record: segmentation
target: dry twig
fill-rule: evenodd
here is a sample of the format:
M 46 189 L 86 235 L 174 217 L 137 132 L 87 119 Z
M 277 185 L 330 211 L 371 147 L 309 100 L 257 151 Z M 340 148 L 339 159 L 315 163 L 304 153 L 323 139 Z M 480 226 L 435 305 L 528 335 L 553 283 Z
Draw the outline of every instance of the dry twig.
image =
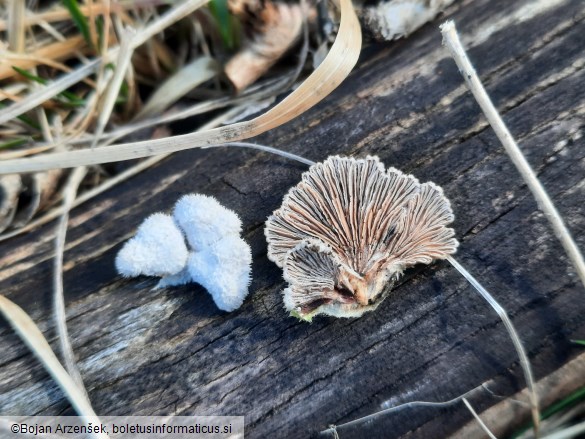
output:
M 558 211 L 518 146 L 491 100 L 470 61 L 460 40 L 453 21 L 448 21 L 441 26 L 441 32 L 443 36 L 443 41 L 454 59 L 469 88 L 508 154 L 535 198 L 539 206 L 551 224 L 555 234 L 562 244 L 578 275 L 585 287 L 585 261 Z

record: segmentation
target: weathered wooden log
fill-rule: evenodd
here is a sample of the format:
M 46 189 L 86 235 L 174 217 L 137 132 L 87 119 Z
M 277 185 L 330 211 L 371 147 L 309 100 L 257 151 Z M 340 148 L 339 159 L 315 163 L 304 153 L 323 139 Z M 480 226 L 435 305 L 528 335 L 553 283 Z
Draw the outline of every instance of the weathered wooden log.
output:
M 496 395 L 511 396 L 525 386 L 515 351 L 499 318 L 447 262 L 411 269 L 379 309 L 358 319 L 318 318 L 308 325 L 285 314 L 280 293 L 284 285 L 280 270 L 266 258 L 263 223 L 307 167 L 275 156 L 234 149 L 183 151 L 73 211 L 70 222 L 64 272 L 68 326 L 79 365 L 96 412 L 102 415 L 206 414 L 246 415 L 246 437 L 309 437 L 326 428 L 376 411 L 386 399 L 396 404 L 413 400 L 446 401 L 478 387 L 469 400 L 480 413 L 501 401 L 480 387 L 485 382 Z M 377 155 L 388 165 L 441 185 L 452 202 L 460 247 L 457 258 L 489 289 L 508 312 L 525 343 L 537 380 L 554 372 L 583 351 L 569 339 L 585 338 L 584 290 L 542 214 L 466 88 L 441 41 L 437 20 L 403 41 L 366 48 L 357 69 L 336 92 L 302 117 L 256 140 L 319 161 L 332 154 Z M 455 19 L 481 78 L 581 247 L 585 248 L 585 136 L 584 3 L 577 0 L 525 2 L 479 0 L 455 4 L 445 15 Z M 193 192 L 209 193 L 240 214 L 254 255 L 252 293 L 240 310 L 229 314 L 218 311 L 204 290 L 196 285 L 152 291 L 156 279 L 121 279 L 114 270 L 114 255 L 148 213 L 169 210 L 181 195 Z M 56 344 L 50 304 L 54 224 L 1 244 L 0 291 L 29 312 L 55 348 Z M 72 413 L 67 400 L 5 322 L 0 322 L 0 415 Z M 340 432 L 340 437 L 447 437 L 472 419 L 462 403 L 447 409 L 416 408 L 379 418 L 376 422 Z M 508 433 L 529 417 L 528 409 L 507 428 Z

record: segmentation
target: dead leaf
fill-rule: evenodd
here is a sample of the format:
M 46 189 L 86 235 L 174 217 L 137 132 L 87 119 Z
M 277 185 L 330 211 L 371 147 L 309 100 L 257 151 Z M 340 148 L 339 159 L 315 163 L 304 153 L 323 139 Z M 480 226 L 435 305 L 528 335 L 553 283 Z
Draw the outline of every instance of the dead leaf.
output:
M 231 0 L 229 4 L 230 11 L 240 19 L 245 32 L 245 39 L 242 49 L 229 60 L 225 67 L 225 73 L 238 92 L 253 83 L 284 55 L 289 48 L 300 38 L 303 21 L 303 13 L 300 5 L 258 0 Z

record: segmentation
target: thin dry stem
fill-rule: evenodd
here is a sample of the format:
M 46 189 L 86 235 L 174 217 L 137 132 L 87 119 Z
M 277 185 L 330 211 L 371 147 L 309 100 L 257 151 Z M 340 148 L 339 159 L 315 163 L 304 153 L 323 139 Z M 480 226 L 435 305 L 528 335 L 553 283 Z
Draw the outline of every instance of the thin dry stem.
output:
M 268 146 L 245 142 L 231 142 L 220 145 L 213 145 L 206 148 L 230 146 L 253 149 L 273 154 L 309 165 L 309 166 L 315 164 L 316 162 L 307 159 L 301 156 L 271 147 Z
M 120 49 L 118 53 L 115 70 L 112 78 L 108 83 L 108 87 L 101 110 L 98 117 L 95 130 L 96 136 L 91 146 L 95 147 L 99 137 L 102 134 L 114 108 L 115 103 L 132 57 L 133 49 L 132 42 L 136 32 L 132 29 L 125 29 L 121 38 Z
M 213 58 L 202 56 L 184 66 L 164 81 L 152 95 L 137 115 L 135 119 L 143 119 L 151 116 L 164 110 L 170 105 L 201 84 L 218 75 L 220 68 L 216 61 Z
M 54 295 L 53 310 L 60 346 L 61 354 L 64 360 L 65 367 L 72 378 L 88 400 L 89 400 L 82 378 L 76 363 L 67 328 L 65 306 L 63 290 L 63 260 L 69 212 L 75 200 L 78 188 L 87 172 L 87 167 L 79 167 L 74 170 L 68 180 L 63 195 L 63 211 L 57 227 L 57 233 L 55 239 L 55 252 L 53 277 L 54 289 Z
M 223 97 L 195 104 L 182 110 L 168 114 L 147 119 L 126 125 L 113 131 L 104 133 L 100 136 L 100 140 L 109 139 L 105 144 L 110 144 L 121 138 L 138 130 L 179 120 L 232 105 L 253 104 L 256 102 L 272 97 L 282 89 L 284 84 L 289 82 L 288 76 L 274 83 L 271 83 L 257 90 L 248 90 L 239 97 Z M 79 139 L 73 140 L 70 142 L 74 144 L 88 143 L 87 137 Z M 11 158 L 7 154 L 6 159 Z
M 101 5 L 104 9 L 104 23 L 103 27 L 105 35 L 109 35 L 110 32 L 111 20 L 110 14 L 112 5 L 110 0 L 104 0 L 93 7 Z M 109 38 L 103 38 L 101 47 L 100 48 L 100 54 L 103 55 L 107 53 Z M 95 12 L 95 9 L 92 10 Z
M 583 371 L 585 367 L 585 351 L 575 358 L 569 361 L 558 369 L 538 381 L 536 387 L 541 398 L 540 402 L 542 406 L 547 407 L 565 398 L 572 393 L 577 391 L 585 386 L 585 375 Z M 526 423 L 524 406 L 528 405 L 520 400 L 527 400 L 529 390 L 525 388 L 515 394 L 507 397 L 496 395 L 489 389 L 489 393 L 502 400 L 501 401 L 482 412 L 482 419 L 489 423 L 491 431 L 498 436 L 509 437 L 512 429 L 519 429 Z M 469 422 L 458 430 L 452 433 L 452 438 L 472 438 L 479 437 L 482 433 L 475 420 Z M 541 421 L 541 434 L 543 435 L 551 433 L 551 418 Z M 533 438 L 533 431 L 527 432 L 517 438 Z
M 46 65 L 63 72 L 69 73 L 73 70 L 66 65 L 53 59 L 35 54 L 5 52 L 1 54 L 5 60 L 30 61 L 32 65 Z M 93 88 L 96 86 L 95 82 L 88 78 L 82 79 L 82 81 L 90 87 Z M 20 85 L 27 88 L 27 84 L 23 83 L 16 83 L 11 86 L 16 86 Z M 19 66 L 18 62 L 13 64 Z
M 71 18 L 70 12 L 66 9 L 62 7 L 58 7 L 46 12 L 41 12 L 24 18 L 23 25 L 27 27 L 34 25 L 39 25 L 44 22 L 48 23 L 67 20 Z M 133 9 L 137 7 L 152 6 L 152 0 L 130 0 L 115 2 L 112 6 L 112 12 L 121 12 L 125 9 Z M 100 3 L 92 6 L 93 11 L 96 15 L 101 14 L 105 15 L 108 12 L 107 5 Z M 5 31 L 11 24 L 10 20 L 0 20 L 0 31 Z M 79 9 L 82 15 L 88 16 L 90 7 L 86 5 L 80 5 Z
M 58 41 L 44 46 L 32 52 L 30 57 L 24 57 L 17 59 L 11 64 L 0 64 L 0 79 L 10 78 L 17 74 L 11 66 L 15 66 L 25 70 L 33 67 L 39 64 L 39 60 L 47 58 L 57 61 L 71 57 L 71 53 L 88 47 L 82 36 L 72 36 L 64 41 Z
M 469 411 L 470 411 L 481 427 L 491 439 L 497 439 L 497 437 L 492 433 L 473 408 L 466 398 L 462 398 L 463 403 L 465 404 Z
M 452 266 L 458 270 L 461 275 L 468 281 L 496 312 L 504 324 L 511 338 L 518 355 L 525 378 L 528 390 L 535 433 L 537 438 L 540 421 L 540 417 L 538 397 L 536 392 L 534 380 L 529 360 L 521 341 L 515 328 L 504 309 L 486 289 L 460 264 L 453 258 L 453 257 L 449 256 L 446 259 L 450 262 Z
M 53 138 L 50 127 L 48 119 L 44 108 L 41 106 L 36 109 L 37 116 L 40 122 L 43 134 L 43 137 L 46 142 L 53 143 Z M 33 68 L 33 72 L 36 76 L 38 74 L 36 68 Z M 38 88 L 40 84 L 33 84 L 33 88 Z
M 440 27 L 444 43 L 453 57 L 469 88 L 508 154 L 535 198 L 539 206 L 551 224 L 555 234 L 562 244 L 578 275 L 585 287 L 585 261 L 581 253 L 554 204 L 541 184 L 501 117 L 483 86 L 470 61 L 460 40 L 453 21 L 448 21 Z
M 43 87 L 39 90 L 29 94 L 26 98 L 0 111 L 0 124 L 5 123 L 30 110 L 40 105 L 68 88 L 74 84 L 82 80 L 95 71 L 98 67 L 101 61 L 100 59 L 95 59 L 89 63 L 80 67 L 69 73 L 62 76 L 48 85 Z
M 8 8 L 8 21 L 9 25 L 8 32 L 8 45 L 11 51 L 19 53 L 24 51 L 25 43 L 25 32 L 26 28 L 23 24 L 25 13 L 25 0 L 10 0 L 7 2 Z
M 466 397 L 477 391 L 477 389 L 473 389 L 450 400 L 442 402 L 418 401 L 414 401 L 401 404 L 387 408 L 361 418 L 356 419 L 343 424 L 333 425 L 327 429 L 320 432 L 321 436 L 328 434 L 332 434 L 335 435 L 340 428 L 345 428 L 358 425 L 375 420 L 382 416 L 397 412 L 407 408 L 424 407 L 443 408 L 451 406 L 457 403 Z

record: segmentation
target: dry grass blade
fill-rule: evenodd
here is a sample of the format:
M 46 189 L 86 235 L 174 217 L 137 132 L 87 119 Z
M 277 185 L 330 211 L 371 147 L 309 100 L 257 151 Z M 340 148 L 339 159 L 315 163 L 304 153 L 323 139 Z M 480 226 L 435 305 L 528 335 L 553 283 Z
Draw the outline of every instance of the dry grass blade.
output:
M 8 30 L 8 45 L 11 51 L 19 53 L 24 51 L 25 39 L 25 26 L 22 25 L 25 17 L 25 0 L 8 0 L 8 21 L 9 25 Z
M 18 57 L 11 53 L 4 55 L 6 59 L 10 59 L 13 61 L 9 64 L 4 64 L 0 65 L 0 80 L 12 77 L 16 74 L 12 66 L 26 70 L 41 64 L 46 59 L 51 59 L 53 64 L 57 61 L 69 57 L 72 52 L 88 47 L 86 42 L 82 36 L 72 36 L 66 40 L 55 42 L 42 47 L 26 56 Z
M 557 432 L 553 433 L 541 439 L 565 439 L 582 437 L 581 434 L 585 432 L 585 421 Z
M 542 406 L 547 408 L 544 412 L 575 394 L 581 392 L 585 385 L 585 375 L 583 371 L 585 367 L 585 354 L 584 352 L 561 367 L 540 380 L 536 383 Z M 503 400 L 482 412 L 482 419 L 489 423 L 490 429 L 495 435 L 503 437 L 515 437 L 525 439 L 534 438 L 533 431 L 527 431 L 519 436 L 515 435 L 525 427 L 527 420 L 525 406 L 521 401 L 526 399 L 529 394 L 526 388 L 506 398 L 495 395 Z M 475 420 L 469 422 L 459 430 L 451 434 L 454 439 L 464 439 L 478 437 L 483 433 Z M 553 433 L 553 428 L 550 424 L 551 418 L 541 420 L 541 431 L 543 435 Z
M 152 95 L 136 117 L 138 119 L 152 116 L 165 110 L 171 104 L 199 85 L 217 75 L 220 70 L 219 65 L 210 57 L 204 56 L 195 60 L 182 68 L 166 80 Z
M 16 71 L 11 66 L 15 66 L 21 68 L 26 68 L 29 66 L 21 64 L 21 61 L 29 61 L 31 66 L 42 64 L 46 65 L 60 71 L 69 72 L 72 70 L 68 66 L 51 58 L 46 57 L 35 54 L 5 52 L 3 55 L 4 59 L 8 61 L 12 60 L 16 62 L 11 63 L 10 70 L 3 70 L 3 66 L 0 66 L 0 72 L 5 72 L 12 76 L 16 74 Z M 5 79 L 1 77 L 3 73 L 0 73 L 0 79 Z M 88 85 L 92 85 L 91 81 Z
M 552 201 L 512 136 L 484 88 L 467 55 L 460 40 L 453 21 L 448 21 L 441 26 L 444 43 L 450 52 L 470 89 L 500 141 L 535 198 L 539 206 L 551 224 L 555 234 L 563 246 L 583 284 L 585 287 L 585 261 L 580 251 Z
M 244 106 L 249 107 L 260 101 L 269 99 L 273 100 L 275 95 L 283 89 L 292 86 L 292 82 L 289 76 L 284 76 L 286 77 L 273 83 L 265 84 L 257 90 L 249 89 L 240 96 L 236 97 L 230 97 L 226 96 L 198 103 L 179 111 L 143 120 L 133 123 L 125 125 L 113 131 L 104 133 L 100 136 L 100 140 L 107 139 L 107 144 L 113 143 L 116 140 L 141 129 L 176 121 L 229 106 Z M 87 137 L 69 140 L 69 144 L 83 144 L 88 143 Z M 0 153 L 0 160 L 20 157 L 14 153 Z M 47 145 L 42 146 L 43 150 L 52 149 L 58 145 Z
M 52 82 L 38 90 L 28 95 L 27 98 L 15 103 L 0 111 L 0 124 L 5 123 L 38 106 L 62 92 L 74 84 L 82 80 L 95 71 L 99 66 L 102 60 L 96 59 L 68 74 L 63 75 L 60 79 Z
M 201 147 L 241 140 L 255 136 L 287 122 L 315 105 L 338 86 L 349 74 L 358 60 L 361 47 L 361 32 L 358 20 L 350 0 L 341 0 L 341 21 L 338 35 L 326 59 L 298 88 L 272 109 L 252 120 L 223 127 L 212 130 L 150 141 L 121 144 L 111 147 L 100 147 L 93 149 L 48 154 L 31 158 L 0 162 L 0 174 L 30 172 L 55 168 L 72 167 L 125 160 L 178 151 L 195 147 Z
M 70 12 L 61 6 L 47 11 L 38 13 L 24 18 L 23 23 L 24 27 L 66 20 L 70 18 Z M 111 12 L 121 12 L 125 9 L 132 9 L 143 6 L 152 7 L 152 1 L 148 0 L 132 0 L 130 1 L 122 1 L 114 3 L 111 8 Z M 84 16 L 88 16 L 91 9 L 94 14 L 106 14 L 108 8 L 106 5 L 98 3 L 99 4 L 87 5 L 80 5 L 79 10 Z M 0 31 L 5 31 L 11 25 L 10 20 L 0 20 Z
M 53 378 L 65 393 L 72 405 L 79 415 L 83 418 L 85 422 L 99 423 L 99 420 L 83 393 L 78 387 L 60 363 L 46 340 L 38 328 L 32 320 L 21 308 L 5 297 L 0 294 L 0 312 Z M 94 437 L 101 439 L 107 439 L 109 436 L 102 434 L 95 434 Z
M 107 190 L 149 168 L 163 159 L 168 155 L 158 155 L 145 160 L 107 180 L 104 183 L 89 190 L 78 197 L 72 203 L 71 208 L 76 207 L 82 204 Z M 22 228 L 11 231 L 0 236 L 0 242 L 29 231 L 49 222 L 62 215 L 65 211 L 64 205 L 50 211 L 36 220 L 31 222 Z M 201 128 L 202 130 L 211 128 L 221 124 L 245 110 L 245 105 L 228 110 L 219 116 L 210 121 Z M 21 177 L 16 175 L 13 177 Z
M 460 264 L 452 257 L 448 255 L 447 259 L 459 272 L 477 291 L 490 305 L 496 312 L 504 324 L 509 334 L 519 357 L 521 366 L 524 374 L 529 393 L 535 436 L 538 437 L 538 433 L 540 421 L 540 416 L 538 398 L 536 391 L 534 380 L 528 357 L 516 330 L 504 309 L 486 289 Z
M 117 98 L 119 94 L 120 87 L 123 81 L 132 57 L 132 41 L 135 35 L 134 31 L 130 29 L 125 29 L 122 34 L 120 46 L 116 63 L 115 71 L 111 80 L 108 84 L 108 90 L 104 98 L 103 104 L 100 112 L 98 118 L 95 131 L 95 136 L 91 147 L 94 147 L 105 128 L 109 120 Z
M 61 351 L 66 369 L 89 401 L 82 378 L 75 361 L 75 358 L 69 337 L 66 322 L 66 316 L 63 289 L 63 259 L 69 213 L 75 199 L 78 188 L 87 172 L 87 168 L 81 167 L 74 170 L 68 180 L 64 193 L 63 209 L 64 211 L 57 227 L 57 233 L 55 239 L 55 253 L 53 279 L 54 283 L 54 296 L 53 309 L 60 346 Z

